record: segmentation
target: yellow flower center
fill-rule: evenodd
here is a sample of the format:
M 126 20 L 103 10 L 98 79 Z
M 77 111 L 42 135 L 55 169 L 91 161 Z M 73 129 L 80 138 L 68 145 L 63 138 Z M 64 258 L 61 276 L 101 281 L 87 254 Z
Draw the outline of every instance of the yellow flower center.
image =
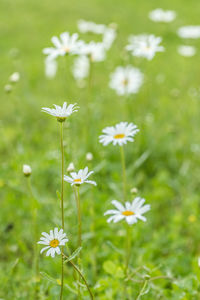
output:
M 55 248 L 59 245 L 59 241 L 56 239 L 54 239 L 50 241 L 50 246 L 54 248 Z
M 130 211 L 125 211 L 121 213 L 125 216 L 129 216 L 134 215 L 134 212 Z
M 74 179 L 74 182 L 77 183 L 81 183 L 81 179 Z
M 123 134 L 117 134 L 113 137 L 116 139 L 121 139 L 125 137 L 125 134 L 121 133 Z
M 123 85 L 126 86 L 128 85 L 128 79 L 124 79 L 122 82 Z
M 71 52 L 70 51 L 70 48 L 68 47 L 63 47 L 63 50 L 67 53 Z

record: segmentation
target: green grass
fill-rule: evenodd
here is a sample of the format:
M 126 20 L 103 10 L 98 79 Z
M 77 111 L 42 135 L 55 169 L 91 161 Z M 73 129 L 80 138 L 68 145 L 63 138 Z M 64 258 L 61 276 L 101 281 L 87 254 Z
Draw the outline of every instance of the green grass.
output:
M 133 187 L 137 187 L 139 196 L 145 197 L 151 205 L 151 211 L 147 213 L 147 223 L 139 222 L 132 227 L 131 269 L 146 266 L 139 272 L 142 277 L 135 275 L 134 280 L 143 280 L 145 273 L 152 278 L 158 276 L 169 276 L 170 279 L 165 278 L 147 282 L 150 290 L 140 298 L 145 300 L 166 299 L 198 300 L 200 272 L 196 261 L 200 253 L 199 222 L 200 204 L 199 196 L 200 160 L 200 100 L 199 79 L 200 75 L 199 40 L 185 42 L 197 46 L 198 52 L 196 56 L 186 59 L 177 54 L 177 46 L 185 43 L 176 36 L 176 31 L 181 25 L 199 24 L 200 2 L 196 0 L 186 1 L 181 0 L 155 1 L 107 0 L 64 1 L 2 0 L 0 4 L 1 40 L 0 54 L 1 110 L 0 125 L 1 141 L 0 152 L 2 161 L 0 176 L 1 198 L 0 230 L 1 234 L 0 261 L 0 299 L 28 300 L 32 297 L 34 285 L 34 276 L 32 267 L 33 245 L 30 198 L 22 169 L 24 163 L 30 164 L 33 170 L 31 178 L 35 197 L 39 200 L 38 221 L 38 240 L 42 231 L 48 231 L 62 223 L 56 190 L 60 191 L 60 172 L 59 125 L 54 118 L 41 113 L 41 107 L 51 107 L 53 103 L 62 104 L 65 100 L 72 103 L 77 102 L 80 107 L 79 112 L 73 115 L 65 126 L 65 174 L 68 163 L 73 161 L 77 169 L 87 166 L 95 171 L 92 179 L 98 182 L 98 187 L 82 186 L 81 193 L 84 238 L 82 256 L 84 273 L 95 294 L 95 300 L 123 299 L 123 280 L 121 270 L 123 266 L 125 231 L 123 222 L 108 225 L 102 213 L 111 208 L 110 200 L 114 199 L 121 200 L 123 195 L 121 176 L 120 154 L 118 147 L 104 147 L 97 141 L 103 127 L 123 121 L 134 122 L 141 129 L 134 143 L 129 143 L 125 148 L 127 169 L 128 191 Z M 79 89 L 70 72 L 73 58 L 59 58 L 59 66 L 56 78 L 50 81 L 44 77 L 44 59 L 42 49 L 50 45 L 50 38 L 64 31 L 77 32 L 77 22 L 80 18 L 106 24 L 113 22 L 118 23 L 118 36 L 105 61 L 94 65 L 93 88 L 89 96 L 88 89 Z M 129 63 L 138 66 L 145 75 L 145 82 L 138 94 L 127 99 L 118 96 L 108 86 L 109 74 L 119 65 L 125 65 Z M 162 36 L 166 52 L 157 54 L 152 61 L 132 59 L 127 62 L 123 57 L 123 49 L 130 33 L 151 33 Z M 77 246 L 77 221 L 75 200 L 70 186 L 65 182 L 65 220 L 70 249 L 75 250 Z M 147 17 L 150 10 L 161 6 L 165 9 L 175 9 L 178 15 L 174 22 L 166 25 L 153 23 Z M 53 259 L 40 255 L 39 259 L 40 271 L 45 273 L 56 279 L 60 279 L 60 257 Z M 39 288 L 38 299 L 59 299 L 59 287 L 41 276 L 38 284 Z M 14 87 L 10 95 L 3 92 L 9 77 L 15 71 L 21 72 L 21 80 Z M 144 283 L 128 281 L 127 285 L 131 300 L 136 298 Z M 65 268 L 65 283 L 74 289 L 72 268 L 68 264 Z M 65 287 L 64 299 L 77 299 L 69 289 Z M 88 163 L 84 157 L 88 150 L 94 154 L 94 160 Z M 84 39 L 93 39 L 91 35 L 80 35 Z M 13 55 L 13 48 L 17 48 L 17 55 Z M 130 201 L 134 196 L 129 192 L 128 197 Z M 89 299 L 86 291 L 83 299 Z

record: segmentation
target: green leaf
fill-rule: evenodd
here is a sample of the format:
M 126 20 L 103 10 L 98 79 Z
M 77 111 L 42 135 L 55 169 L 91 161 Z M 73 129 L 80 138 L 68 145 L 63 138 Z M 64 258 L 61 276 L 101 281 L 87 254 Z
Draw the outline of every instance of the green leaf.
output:
M 69 256 L 64 262 L 66 263 L 72 260 L 79 255 L 79 254 L 82 249 L 82 247 L 80 247 L 76 249 L 72 254 L 72 255 Z
M 40 273 L 42 276 L 43 277 L 49 281 L 57 285 L 60 285 L 58 281 L 55 279 L 51 277 L 51 276 L 44 272 L 40 272 Z

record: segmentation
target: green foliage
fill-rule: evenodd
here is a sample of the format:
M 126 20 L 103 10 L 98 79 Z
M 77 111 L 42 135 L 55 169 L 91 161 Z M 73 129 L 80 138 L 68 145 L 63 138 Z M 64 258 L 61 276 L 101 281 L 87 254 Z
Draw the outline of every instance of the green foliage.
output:
M 42 0 L 2 0 L 0 4 L 1 40 L 0 54 L 1 110 L 0 130 L 1 138 L 0 152 L 1 158 L 0 172 L 1 206 L 0 228 L 1 236 L 0 259 L 0 299 L 31 300 L 36 286 L 39 300 L 54 300 L 59 298 L 60 270 L 60 255 L 53 259 L 40 254 L 38 250 L 40 277 L 35 279 L 33 264 L 34 234 L 32 223 L 32 204 L 37 211 L 37 240 L 42 231 L 48 231 L 56 226 L 61 227 L 60 208 L 60 175 L 59 126 L 54 118 L 41 113 L 41 107 L 51 107 L 53 103 L 61 104 L 65 101 L 78 103 L 81 109 L 64 124 L 65 156 L 65 175 L 69 164 L 72 160 L 77 170 L 88 165 L 90 170 L 94 170 L 93 179 L 98 183 L 97 187 L 83 186 L 80 190 L 83 230 L 83 247 L 81 251 L 81 270 L 98 300 L 124 300 L 124 286 L 129 299 L 154 300 L 197 300 L 200 294 L 200 272 L 197 261 L 200 251 L 199 237 L 200 219 L 199 183 L 200 173 L 200 124 L 199 55 L 189 58 L 180 57 L 177 53 L 177 46 L 184 43 L 196 46 L 199 54 L 200 40 L 183 41 L 175 34 L 179 26 L 199 23 L 200 1 L 170 0 L 159 1 L 107 0 L 64 1 Z M 59 58 L 57 77 L 52 80 L 45 79 L 43 47 L 51 46 L 50 38 L 64 31 L 77 32 L 77 22 L 80 18 L 106 24 L 113 22 L 118 23 L 118 36 L 104 62 L 94 64 L 92 92 L 89 94 L 87 82 L 85 88 L 78 87 L 71 74 L 73 57 Z M 123 223 L 107 224 L 103 215 L 106 209 L 111 209 L 110 201 L 114 199 L 121 200 L 123 196 L 121 175 L 120 154 L 117 147 L 109 146 L 105 148 L 98 143 L 98 137 L 105 126 L 113 125 L 121 121 L 135 122 L 140 130 L 134 143 L 129 143 L 125 148 L 128 188 L 127 198 L 131 200 L 137 195 L 146 198 L 151 205 L 151 211 L 147 213 L 147 222 L 139 222 L 132 227 L 132 243 L 129 275 L 124 275 L 124 253 L 125 233 Z M 138 94 L 127 98 L 117 96 L 108 86 L 110 73 L 119 65 L 135 65 L 145 74 L 145 82 Z M 162 36 L 166 51 L 157 55 L 152 62 L 124 56 L 124 47 L 130 34 L 144 32 L 153 33 L 158 36 Z M 77 259 L 77 220 L 75 200 L 71 187 L 66 183 L 64 188 L 65 230 L 69 239 L 68 246 L 72 254 L 69 259 Z M 148 18 L 149 11 L 162 5 L 163 9 L 174 9 L 177 13 L 177 19 L 171 24 L 159 24 L 151 22 Z M 68 262 L 65 266 L 64 299 L 72 300 L 77 298 L 77 287 L 72 266 Z M 35 202 L 28 192 L 27 180 L 22 173 L 23 163 L 31 164 L 32 170 L 31 181 Z M 5 93 L 4 86 L 9 82 L 8 78 L 15 70 L 21 74 L 21 80 L 13 86 L 11 93 Z M 94 157 L 93 161 L 86 161 L 85 154 L 92 151 Z M 87 40 L 100 38 L 89 34 L 80 37 Z M 82 287 L 83 299 L 89 299 L 87 289 Z M 130 190 L 137 187 L 138 193 L 131 194 Z

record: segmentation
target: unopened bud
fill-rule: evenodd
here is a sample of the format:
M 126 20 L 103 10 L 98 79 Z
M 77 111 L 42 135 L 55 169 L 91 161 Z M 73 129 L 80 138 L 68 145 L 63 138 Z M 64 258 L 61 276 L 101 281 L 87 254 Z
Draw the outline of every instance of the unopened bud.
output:
M 73 162 L 72 162 L 68 165 L 67 170 L 67 172 L 71 172 L 75 170 L 75 168 Z
M 135 187 L 134 187 L 129 191 L 133 194 L 137 194 L 138 193 L 138 189 Z
M 24 164 L 23 167 L 23 171 L 24 175 L 28 177 L 29 176 L 31 175 L 32 171 L 31 167 L 28 165 Z
M 10 84 L 6 84 L 8 85 L 5 85 L 4 89 L 6 93 L 10 93 L 12 90 L 12 86 Z
M 92 161 L 93 159 L 93 154 L 90 152 L 89 151 L 86 155 L 86 160 L 88 161 Z

